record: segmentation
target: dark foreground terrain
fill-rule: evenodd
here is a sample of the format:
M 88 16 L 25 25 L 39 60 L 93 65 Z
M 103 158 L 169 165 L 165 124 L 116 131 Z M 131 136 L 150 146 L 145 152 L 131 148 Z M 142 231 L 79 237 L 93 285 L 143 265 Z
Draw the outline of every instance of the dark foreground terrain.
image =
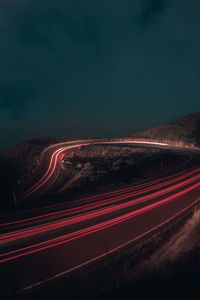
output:
M 50 189 L 38 199 L 27 199 L 15 207 L 13 199 L 13 192 L 17 192 L 27 181 L 29 181 L 36 171 L 40 163 L 41 153 L 47 146 L 51 145 L 50 141 L 34 140 L 18 146 L 18 151 L 7 151 L 0 156 L 1 175 L 1 201 L 0 205 L 2 210 L 13 210 L 25 208 L 38 207 L 49 204 L 69 201 L 78 199 L 95 194 L 130 186 L 144 180 L 157 177 L 162 173 L 164 173 L 181 164 L 186 160 L 190 158 L 186 152 L 177 150 L 163 149 L 152 147 L 145 147 L 129 145 L 125 146 L 111 145 L 97 145 L 83 146 L 79 149 L 69 150 L 63 158 L 61 165 L 61 171 L 59 177 Z M 28 155 L 24 155 L 27 151 Z
M 62 278 L 57 279 L 32 290 L 24 291 L 18 295 L 14 295 L 8 299 L 79 299 L 166 299 L 192 299 L 199 291 L 198 283 L 199 279 L 200 259 L 200 244 L 199 240 L 200 220 L 200 212 L 197 208 L 196 210 L 183 217 L 175 224 L 170 224 L 152 236 L 113 255 L 109 255 L 104 259 Z
M 143 132 L 136 133 L 131 136 L 134 138 L 142 138 L 147 139 L 158 140 L 164 142 L 174 143 L 175 145 L 190 146 L 195 147 L 195 146 L 199 147 L 200 145 L 200 113 L 194 113 L 196 114 L 187 115 L 177 119 L 161 125 L 154 128 L 149 129 Z
M 80 199 L 82 197 L 93 195 L 131 186 L 144 180 L 151 179 L 160 175 L 183 163 L 191 157 L 185 151 L 174 151 L 150 147 L 130 146 L 91 145 L 89 146 L 84 146 L 79 149 L 75 149 L 67 152 L 66 156 L 63 159 L 63 164 L 61 172 L 56 184 L 54 186 L 48 193 L 46 197 L 43 197 L 43 201 L 49 202 L 56 201 L 64 201 Z
M 41 154 L 44 149 L 52 144 L 61 142 L 59 139 L 46 139 L 35 139 L 21 143 L 17 145 L 10 148 L 6 149 L 0 151 L 0 200 L 0 209 L 12 208 L 13 204 L 13 192 L 17 190 L 17 188 L 31 178 L 38 167 L 41 161 Z
M 199 235 L 200 231 L 200 208 L 196 207 L 182 215 L 179 219 L 166 225 L 152 234 L 145 237 L 113 254 L 109 254 L 102 259 L 97 261 L 67 275 L 12 295 L 0 295 L 0 299 L 67 299 L 71 300 L 80 299 L 185 299 L 192 299 L 199 295 L 200 245 Z M 154 179 L 165 174 L 178 167 L 180 171 L 182 165 L 191 158 L 191 153 L 183 149 L 168 149 L 152 147 L 123 145 L 97 145 L 83 146 L 79 149 L 70 149 L 62 159 L 59 177 L 55 183 L 47 192 L 36 199 L 25 201 L 17 207 L 13 202 L 13 191 L 15 191 L 35 174 L 40 163 L 42 151 L 51 144 L 61 142 L 61 140 L 43 140 L 39 139 L 27 142 L 0 152 L 1 182 L 1 215 L 9 211 L 19 211 L 39 207 L 46 205 L 75 201 L 83 197 L 127 187 L 149 179 Z M 178 145 L 182 147 L 199 147 L 200 136 L 199 132 L 200 114 L 196 114 L 188 117 L 184 117 L 159 127 L 134 135 L 133 138 L 171 142 L 173 146 Z M 10 283 L 17 291 L 20 287 L 16 287 L 15 275 L 8 269 Z M 200 157 L 197 151 L 192 155 L 195 160 L 196 166 L 200 165 Z M 109 248 L 109 244 L 104 246 Z

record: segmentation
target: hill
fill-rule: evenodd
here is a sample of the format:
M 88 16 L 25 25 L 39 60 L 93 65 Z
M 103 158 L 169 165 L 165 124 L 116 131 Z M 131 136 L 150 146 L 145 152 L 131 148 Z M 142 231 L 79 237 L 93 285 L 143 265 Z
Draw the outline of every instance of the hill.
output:
M 196 114 L 187 115 L 162 125 L 147 130 L 143 132 L 141 132 L 131 135 L 131 137 L 136 138 L 144 139 L 157 140 L 164 142 L 169 142 L 177 145 L 188 146 L 193 146 L 200 147 L 200 113 L 194 113 Z
M 20 182 L 22 183 L 28 179 L 35 171 L 39 165 L 42 151 L 48 146 L 55 143 L 60 141 L 56 139 L 44 138 L 39 138 L 23 142 L 9 148 L 0 151 L 0 170 L 1 168 L 0 177 L 0 188 L 1 186 L 0 197 L 1 199 L 0 206 L 3 205 L 4 200 L 7 204 L 8 199 L 12 199 L 12 191 L 16 189 L 16 187 Z
M 116 145 L 101 147 L 96 145 L 70 151 L 63 164 L 62 169 L 58 190 L 62 190 L 60 197 L 63 191 L 63 197 L 66 197 L 65 192 L 70 189 L 76 189 L 80 187 L 88 185 L 88 190 L 93 186 L 97 187 L 100 183 L 105 186 L 105 182 L 110 180 L 110 184 L 113 185 L 112 179 L 115 184 L 125 184 L 122 178 L 127 181 L 132 180 L 132 177 L 139 180 L 141 175 L 143 180 L 144 172 L 146 177 L 152 170 L 151 166 L 157 162 L 159 169 L 161 159 L 162 164 L 170 166 L 169 162 L 165 164 L 169 160 L 172 162 L 178 159 L 176 154 L 171 156 L 160 151 L 151 148 L 137 147 L 133 148 L 121 147 Z M 1 197 L 0 206 L 6 204 L 13 199 L 13 190 L 17 191 L 18 187 L 26 183 L 34 174 L 40 164 L 41 158 L 41 154 L 47 146 L 65 141 L 61 139 L 41 138 L 27 141 L 6 149 L 0 151 L 0 165 L 1 171 L 0 175 L 1 189 L 0 195 Z M 188 147 L 200 147 L 200 113 L 190 115 L 180 118 L 160 126 L 138 133 L 131 135 L 131 139 L 142 139 L 167 142 L 173 145 L 178 145 Z M 142 169 L 142 175 L 140 174 Z

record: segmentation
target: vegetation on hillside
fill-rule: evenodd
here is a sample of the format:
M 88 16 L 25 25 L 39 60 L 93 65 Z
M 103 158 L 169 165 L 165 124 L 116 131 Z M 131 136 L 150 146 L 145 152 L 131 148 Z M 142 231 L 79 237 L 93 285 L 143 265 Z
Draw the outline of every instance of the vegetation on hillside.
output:
M 200 113 L 196 113 L 191 115 L 182 117 L 162 125 L 151 129 L 145 130 L 147 131 L 137 133 L 132 135 L 133 138 L 141 138 L 153 140 L 158 140 L 164 142 L 168 142 L 172 143 L 176 145 L 185 146 L 193 146 L 200 147 Z

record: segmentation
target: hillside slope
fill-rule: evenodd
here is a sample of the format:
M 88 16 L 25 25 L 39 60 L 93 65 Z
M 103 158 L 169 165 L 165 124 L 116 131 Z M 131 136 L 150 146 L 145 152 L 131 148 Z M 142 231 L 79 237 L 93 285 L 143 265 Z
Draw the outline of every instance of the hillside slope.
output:
M 157 127 L 155 127 L 151 129 L 145 130 L 147 131 L 137 133 L 132 135 L 133 138 L 143 138 L 153 140 L 158 140 L 164 142 L 171 142 L 175 144 L 179 144 L 187 146 L 187 145 L 191 145 L 195 146 L 200 147 L 200 113 L 196 113 L 196 114 L 187 115 Z
M 54 139 L 46 138 L 42 139 L 43 138 L 33 139 L 16 145 L 6 149 L 0 150 L 0 168 L 1 172 L 0 173 L 0 196 L 1 200 L 0 203 L 0 207 L 4 201 L 7 203 L 8 199 L 12 199 L 12 191 L 16 189 L 17 185 L 21 182 L 21 183 L 28 179 L 35 171 L 39 165 L 42 151 L 48 146 L 59 141 Z

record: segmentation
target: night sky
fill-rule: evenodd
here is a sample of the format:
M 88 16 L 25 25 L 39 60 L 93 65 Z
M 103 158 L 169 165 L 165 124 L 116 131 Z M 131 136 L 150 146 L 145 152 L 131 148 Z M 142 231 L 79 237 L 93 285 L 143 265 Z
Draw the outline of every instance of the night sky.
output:
M 125 135 L 157 125 L 183 115 L 200 111 L 200 0 L 100 0 L 0 0 L 0 147 L 6 147 L 21 141 L 35 137 L 87 137 L 120 136 Z

